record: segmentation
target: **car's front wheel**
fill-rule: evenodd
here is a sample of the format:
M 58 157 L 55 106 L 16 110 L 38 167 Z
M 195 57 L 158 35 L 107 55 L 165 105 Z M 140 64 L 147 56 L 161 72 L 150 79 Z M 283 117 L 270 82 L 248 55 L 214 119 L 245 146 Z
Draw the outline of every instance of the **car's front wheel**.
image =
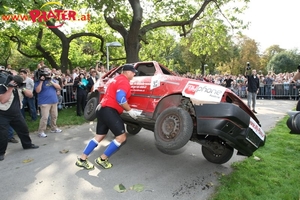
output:
M 228 146 L 225 142 L 215 139 L 217 140 L 213 140 L 206 143 L 206 145 L 202 145 L 202 153 L 205 158 L 210 162 L 217 164 L 223 164 L 230 160 L 233 154 L 234 150 L 231 146 Z
M 183 147 L 190 139 L 192 135 L 193 131 L 193 122 L 191 117 L 189 113 L 185 110 L 179 107 L 170 107 L 165 110 L 160 114 L 156 120 L 154 129 L 154 133 L 156 142 L 156 146 L 157 146 L 159 150 L 177 150 Z
M 96 117 L 96 113 L 95 110 L 98 104 L 98 99 L 95 97 L 94 97 L 90 99 L 87 103 L 84 110 L 84 115 L 85 119 L 89 121 L 93 121 Z

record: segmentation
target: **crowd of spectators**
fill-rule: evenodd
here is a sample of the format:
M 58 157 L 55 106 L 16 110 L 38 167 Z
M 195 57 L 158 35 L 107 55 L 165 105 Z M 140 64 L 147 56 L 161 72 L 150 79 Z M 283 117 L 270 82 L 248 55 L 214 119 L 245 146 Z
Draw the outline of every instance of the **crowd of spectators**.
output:
M 66 107 L 70 104 L 77 104 L 77 116 L 82 116 L 83 111 L 86 104 L 86 98 L 88 93 L 91 89 L 98 78 L 102 76 L 107 72 L 103 64 L 97 63 L 95 67 L 90 67 L 89 69 L 78 67 L 72 70 L 72 73 L 68 68 L 65 73 L 58 69 L 52 68 L 50 75 L 52 79 L 56 80 L 59 85 L 61 89 L 57 91 L 58 103 L 57 107 L 60 111 L 64 106 Z M 22 68 L 18 70 L 13 69 L 10 64 L 0 69 L 4 70 L 11 71 L 14 75 L 19 74 L 28 82 L 32 79 L 32 87 L 29 88 L 34 94 L 33 98 L 30 99 L 26 98 L 23 102 L 22 114 L 25 118 L 24 106 L 28 110 L 32 120 L 34 121 L 37 120 L 37 116 L 40 116 L 40 107 L 38 106 L 37 97 L 38 94 L 34 91 L 33 87 L 33 83 L 37 81 L 36 78 L 36 73 L 39 69 L 47 67 L 42 60 L 40 61 L 37 66 L 36 70 L 32 71 L 28 68 Z M 48 126 L 49 124 L 51 119 L 48 119 Z
M 69 104 L 77 104 L 77 115 L 82 116 L 84 108 L 86 104 L 86 98 L 88 93 L 91 89 L 98 78 L 103 76 L 107 72 L 106 69 L 102 63 L 97 63 L 95 67 L 86 68 L 78 67 L 74 68 L 71 72 L 68 68 L 65 73 L 58 69 L 52 68 L 51 73 L 52 78 L 58 81 L 62 89 L 63 90 L 57 92 L 58 98 L 59 99 L 58 108 L 60 110 Z M 258 74 L 260 81 L 260 86 L 258 96 L 259 99 L 264 99 L 281 98 L 298 99 L 298 91 L 292 81 L 296 72 L 288 73 L 280 73 L 276 74 L 272 72 L 269 72 L 265 75 L 259 72 Z M 181 74 L 180 76 L 213 83 L 223 86 L 230 89 L 242 98 L 246 98 L 247 94 L 247 78 L 241 74 L 236 75 L 228 74 L 221 75 L 221 74 L 196 75 L 191 73 Z M 30 69 L 25 69 L 27 72 L 27 77 L 34 80 L 35 72 L 40 68 L 45 65 L 42 60 L 37 66 L 36 71 L 30 71 Z M 13 70 L 9 64 L 6 68 L 8 70 Z M 37 115 L 40 115 L 38 107 L 36 107 Z M 34 121 L 37 117 L 32 115 Z
M 276 74 L 272 72 L 269 72 L 265 75 L 259 72 L 258 75 L 260 80 L 258 98 L 260 99 L 283 98 L 297 98 L 298 94 L 298 90 L 296 88 L 294 83 L 292 82 L 293 78 L 297 72 L 287 73 L 280 73 Z M 212 75 L 211 74 L 205 75 L 196 75 L 189 73 L 181 75 L 184 77 L 210 82 L 229 88 L 239 96 L 242 98 L 246 97 L 247 93 L 246 94 L 247 80 L 244 75 L 240 74 L 236 75 L 227 74 L 223 75 L 218 74 Z

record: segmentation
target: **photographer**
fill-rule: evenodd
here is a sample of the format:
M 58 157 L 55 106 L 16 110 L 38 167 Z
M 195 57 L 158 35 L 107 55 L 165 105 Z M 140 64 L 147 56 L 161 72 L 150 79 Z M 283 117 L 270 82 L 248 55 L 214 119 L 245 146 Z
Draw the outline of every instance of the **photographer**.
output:
M 253 113 L 257 113 L 255 109 L 256 103 L 257 94 L 259 91 L 259 78 L 257 75 L 256 69 L 255 71 L 253 68 L 251 76 L 246 73 L 251 70 L 250 64 L 248 61 L 247 66 L 245 72 L 245 77 L 246 77 L 248 81 L 247 82 L 247 104 L 250 109 L 251 107 L 251 101 L 252 103 L 252 109 Z
M 50 113 L 51 120 L 50 125 L 52 134 L 53 133 L 59 133 L 63 130 L 58 129 L 56 124 L 58 113 L 57 107 L 58 101 L 57 94 L 57 90 L 61 90 L 61 88 L 59 84 L 56 80 L 52 79 L 51 76 L 50 69 L 46 67 L 42 67 L 35 75 L 35 80 L 39 80 L 35 82 L 34 88 L 35 90 L 38 95 L 38 105 L 40 106 L 41 112 L 41 117 L 38 131 L 39 133 L 39 137 L 40 137 L 44 138 L 48 136 L 43 132 L 45 131 L 47 126 L 47 121 Z
M 14 75 L 8 75 L 7 76 L 8 72 L 1 71 L 0 98 L 0 161 L 4 160 L 4 156 L 7 148 L 8 142 L 8 131 L 10 126 L 15 130 L 19 138 L 20 138 L 23 149 L 35 149 L 39 147 L 33 144 L 29 135 L 29 131 L 25 120 L 22 115 L 21 111 L 23 96 L 24 95 L 28 97 L 32 97 L 33 93 L 29 90 L 25 90 L 23 82 L 23 78 L 17 75 L 13 76 Z
M 100 78 L 101 78 L 106 74 L 104 66 L 102 63 L 103 62 L 97 61 L 95 69 L 97 73 L 97 77 Z

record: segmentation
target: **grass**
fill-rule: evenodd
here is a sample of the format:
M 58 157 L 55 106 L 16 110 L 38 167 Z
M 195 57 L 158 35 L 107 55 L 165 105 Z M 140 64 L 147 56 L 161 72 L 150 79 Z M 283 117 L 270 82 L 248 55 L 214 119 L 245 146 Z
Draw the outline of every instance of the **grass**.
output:
M 76 105 L 74 105 L 70 108 L 69 106 L 67 109 L 60 110 L 58 114 L 57 125 L 58 127 L 62 127 L 76 125 L 80 125 L 88 122 L 89 121 L 85 120 L 83 116 L 80 117 L 76 115 Z M 29 130 L 30 133 L 35 132 L 38 130 L 39 125 L 40 117 L 35 121 L 31 121 L 31 117 L 30 117 L 28 112 L 25 112 L 26 116 L 25 116 Z
M 300 134 L 289 134 L 290 129 L 286 126 L 286 122 L 289 116 L 287 116 L 277 124 L 275 128 L 268 133 L 267 140 L 265 146 L 259 149 L 250 157 L 241 162 L 234 163 L 232 166 L 234 170 L 231 174 L 220 177 L 220 184 L 212 198 L 214 200 L 222 200 L 226 199 L 235 200 L 296 200 L 300 200 Z M 254 156 L 258 157 L 260 160 L 254 158 Z

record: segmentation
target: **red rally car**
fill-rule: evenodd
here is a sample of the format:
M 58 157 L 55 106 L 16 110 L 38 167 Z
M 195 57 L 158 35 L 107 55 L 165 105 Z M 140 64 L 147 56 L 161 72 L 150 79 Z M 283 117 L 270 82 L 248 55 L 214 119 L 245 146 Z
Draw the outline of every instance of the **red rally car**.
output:
M 205 158 L 212 163 L 221 164 L 225 163 L 230 160 L 235 148 L 239 155 L 250 156 L 260 147 L 264 145 L 266 140 L 266 136 L 257 118 L 244 102 L 235 94 L 230 90 L 224 87 L 214 84 L 182 77 L 177 75 L 164 66 L 154 61 L 133 63 L 138 72 L 131 82 L 130 80 L 132 95 L 129 101 L 131 107 L 141 113 L 137 120 L 132 119 L 125 111 L 121 116 L 124 121 L 128 133 L 135 135 L 143 128 L 154 132 L 155 140 L 157 148 L 163 152 L 168 153 L 175 151 L 179 151 L 189 141 L 193 141 L 202 145 L 202 153 Z M 95 119 L 95 109 L 102 97 L 110 81 L 122 71 L 122 67 L 117 67 L 106 74 L 95 84 L 93 89 L 88 95 L 88 101 L 84 113 L 85 118 L 91 121 Z

